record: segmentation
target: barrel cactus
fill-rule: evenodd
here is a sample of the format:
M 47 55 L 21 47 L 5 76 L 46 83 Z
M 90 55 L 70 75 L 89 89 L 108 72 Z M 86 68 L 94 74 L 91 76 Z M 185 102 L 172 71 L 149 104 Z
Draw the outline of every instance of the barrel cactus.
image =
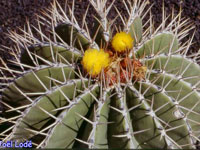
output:
M 188 41 L 182 43 L 183 39 L 193 27 L 188 20 L 181 19 L 181 14 L 166 16 L 163 6 L 163 14 L 162 23 L 158 28 L 154 28 L 153 22 L 150 10 L 147 6 L 148 2 L 134 1 L 122 1 L 127 10 L 128 18 L 124 16 L 116 9 L 124 27 L 119 27 L 115 22 L 116 18 L 112 20 L 106 19 L 110 9 L 114 9 L 114 1 L 107 7 L 106 0 L 90 0 L 90 4 L 94 7 L 97 13 L 92 29 L 88 27 L 86 22 L 87 10 L 83 18 L 83 25 L 78 24 L 74 14 L 74 3 L 66 14 L 59 3 L 55 0 L 50 8 L 45 13 L 47 20 L 42 16 L 38 16 L 38 25 L 31 28 L 29 24 L 22 31 L 25 35 L 10 32 L 10 37 L 16 43 L 15 50 L 12 54 L 17 59 L 8 65 L 4 63 L 4 67 L 0 67 L 6 87 L 2 89 L 2 95 L 1 102 L 3 109 L 0 115 L 0 140 L 24 142 L 28 140 L 32 141 L 33 147 L 40 148 L 137 148 L 157 148 L 184 149 L 188 148 L 195 149 L 199 140 L 200 130 L 200 95 L 199 91 L 200 81 L 200 67 L 196 62 L 199 53 L 186 55 L 192 42 L 192 38 Z M 47 35 L 40 29 L 43 24 L 47 24 L 49 31 Z M 33 32 L 37 32 L 42 39 L 35 38 Z M 144 18 L 149 13 L 149 19 L 145 22 Z M 9 73 L 9 77 L 4 75 L 5 70 Z

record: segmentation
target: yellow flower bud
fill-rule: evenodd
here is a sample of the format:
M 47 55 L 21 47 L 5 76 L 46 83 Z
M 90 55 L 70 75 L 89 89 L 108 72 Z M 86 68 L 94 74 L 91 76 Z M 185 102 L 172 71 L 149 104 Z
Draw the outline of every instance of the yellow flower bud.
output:
M 84 69 L 92 76 L 94 76 L 98 75 L 101 71 L 101 70 L 105 68 L 109 65 L 110 61 L 109 54 L 107 53 L 102 49 L 100 51 L 96 49 L 90 49 L 86 50 L 82 60 L 82 64 Z
M 133 41 L 134 41 L 130 34 L 128 34 L 124 32 L 119 32 L 121 33 L 117 33 L 113 38 L 111 43 L 112 45 L 112 46 L 116 52 L 125 52 L 126 50 L 130 50 L 133 46 Z

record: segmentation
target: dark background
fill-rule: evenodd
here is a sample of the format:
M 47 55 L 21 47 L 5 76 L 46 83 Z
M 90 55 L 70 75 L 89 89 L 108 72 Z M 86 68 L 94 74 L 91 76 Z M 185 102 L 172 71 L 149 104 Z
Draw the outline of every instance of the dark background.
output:
M 35 20 L 35 15 L 40 13 L 40 11 L 45 9 L 49 7 L 52 0 L 0 0 L 0 46 L 4 45 L 9 47 L 13 47 L 13 43 L 6 34 L 10 30 L 15 30 L 18 32 L 19 27 L 23 28 L 26 23 L 26 17 L 30 22 L 30 24 L 36 24 Z M 167 13 L 171 13 L 171 10 L 174 6 L 175 12 L 179 11 L 180 6 L 182 6 L 183 10 L 182 16 L 186 18 L 190 18 L 191 21 L 196 25 L 196 29 L 193 46 L 190 48 L 190 52 L 196 52 L 200 47 L 200 0 L 164 0 L 165 5 Z M 163 0 L 149 0 L 150 4 L 154 4 L 152 9 L 152 13 L 154 17 L 156 27 L 160 23 L 162 16 L 162 4 Z M 84 12 L 88 5 L 88 0 L 75 0 L 75 14 L 78 18 L 79 22 L 81 20 L 83 12 Z M 122 13 L 126 13 L 125 8 L 122 7 L 121 2 L 123 0 L 116 0 L 114 3 L 117 7 Z M 0 56 L 5 61 L 11 58 L 9 54 L 4 52 L 0 51 Z M 87 18 L 88 22 L 92 22 L 93 19 L 91 14 L 95 14 L 94 9 L 90 8 L 89 12 L 89 16 Z M 116 12 L 115 9 L 112 9 L 109 14 L 109 17 L 112 18 L 116 16 Z M 64 5 L 65 0 L 57 0 Z M 68 0 L 68 4 L 72 4 L 72 0 Z M 109 4 L 112 0 L 108 0 Z M 190 35 L 192 35 L 192 31 L 191 33 Z

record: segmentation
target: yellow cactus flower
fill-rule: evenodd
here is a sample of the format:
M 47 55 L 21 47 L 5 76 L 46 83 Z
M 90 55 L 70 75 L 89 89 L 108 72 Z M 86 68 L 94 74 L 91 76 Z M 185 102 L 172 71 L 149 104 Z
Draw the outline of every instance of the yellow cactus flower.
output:
M 124 32 L 120 32 L 116 34 L 113 38 L 112 43 L 111 41 L 112 47 L 113 47 L 115 51 L 119 52 L 123 52 L 132 48 L 133 46 L 133 41 L 134 41 L 130 34 L 128 34 Z
M 94 76 L 98 75 L 101 71 L 101 70 L 105 68 L 109 65 L 110 61 L 109 54 L 107 53 L 102 49 L 100 49 L 100 51 L 96 49 L 89 49 L 87 50 L 86 50 L 82 60 L 82 64 L 84 69 L 92 76 Z

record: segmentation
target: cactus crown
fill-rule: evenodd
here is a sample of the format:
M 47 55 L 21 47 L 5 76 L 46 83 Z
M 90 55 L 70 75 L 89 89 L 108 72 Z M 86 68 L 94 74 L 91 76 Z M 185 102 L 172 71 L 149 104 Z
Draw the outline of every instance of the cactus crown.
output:
M 163 6 L 163 14 L 162 23 L 158 28 L 154 28 L 151 13 L 148 20 L 144 23 L 144 18 L 151 9 L 147 7 L 148 1 L 130 0 L 122 2 L 128 13 L 128 19 L 121 15 L 116 7 L 118 15 L 123 24 L 123 30 L 115 35 L 111 32 L 115 25 L 115 20 L 108 20 L 109 10 L 114 8 L 114 1 L 107 7 L 107 0 L 90 0 L 98 15 L 93 26 L 94 32 L 90 32 L 84 16 L 82 25 L 78 24 L 74 14 L 74 3 L 67 13 L 63 10 L 58 1 L 54 0 L 51 8 L 42 13 L 49 19 L 39 16 L 38 20 L 38 26 L 31 29 L 27 22 L 27 29 L 22 29 L 23 35 L 10 31 L 10 38 L 16 43 L 15 52 L 11 53 L 16 59 L 11 65 L 4 64 L 0 71 L 5 86 L 2 90 L 1 103 L 4 109 L 0 115 L 0 139 L 5 142 L 10 140 L 19 141 L 32 140 L 33 146 L 39 148 L 75 148 L 79 147 L 100 148 L 164 148 L 177 149 L 196 148 L 200 134 L 200 116 L 199 112 L 200 102 L 200 68 L 196 61 L 198 54 L 187 55 L 193 37 L 182 44 L 182 40 L 194 27 L 188 21 L 181 18 L 181 14 L 167 16 Z M 51 38 L 40 29 L 43 24 L 47 24 Z M 42 39 L 35 38 L 33 32 L 38 32 Z M 4 74 L 5 70 L 9 73 L 9 77 Z M 88 9 L 84 15 L 87 16 Z

